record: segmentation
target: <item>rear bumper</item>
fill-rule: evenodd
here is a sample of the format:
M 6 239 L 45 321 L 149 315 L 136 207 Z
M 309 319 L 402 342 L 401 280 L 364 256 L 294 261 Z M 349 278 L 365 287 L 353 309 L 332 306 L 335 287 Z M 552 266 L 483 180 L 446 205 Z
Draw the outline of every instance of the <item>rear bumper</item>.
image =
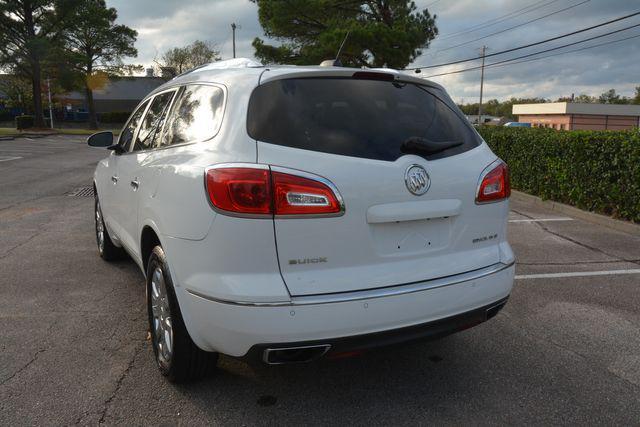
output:
M 479 323 L 487 319 L 487 309 L 503 304 L 513 287 L 514 265 L 502 265 L 502 267 L 480 274 L 467 273 L 431 281 L 384 289 L 353 293 L 293 299 L 289 302 L 254 305 L 210 300 L 186 290 L 181 299 L 181 310 L 189 312 L 187 327 L 195 343 L 204 350 L 216 351 L 238 357 L 252 357 L 267 348 L 292 347 L 318 343 L 331 345 L 330 352 L 339 352 L 423 338 L 437 338 Z
M 486 306 L 442 319 L 425 323 L 386 331 L 354 336 L 331 339 L 290 343 L 279 343 L 259 344 L 252 346 L 245 358 L 251 361 L 263 361 L 270 364 L 277 364 L 284 363 L 273 357 L 280 350 L 293 351 L 299 349 L 319 349 L 316 355 L 330 357 L 351 352 L 357 352 L 367 350 L 372 348 L 416 341 L 425 341 L 438 339 L 459 331 L 465 330 L 484 322 L 495 316 L 504 306 L 509 298 L 507 297 Z M 303 354 L 303 359 L 293 361 L 309 361 Z

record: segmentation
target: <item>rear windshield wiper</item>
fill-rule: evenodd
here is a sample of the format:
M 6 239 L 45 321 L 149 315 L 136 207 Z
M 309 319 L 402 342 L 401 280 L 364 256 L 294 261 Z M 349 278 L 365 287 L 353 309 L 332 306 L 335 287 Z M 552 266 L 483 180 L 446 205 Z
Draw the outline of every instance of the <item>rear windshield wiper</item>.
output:
M 412 136 L 403 141 L 400 147 L 401 152 L 406 154 L 431 155 L 439 153 L 448 149 L 462 145 L 464 141 L 432 141 L 422 137 Z

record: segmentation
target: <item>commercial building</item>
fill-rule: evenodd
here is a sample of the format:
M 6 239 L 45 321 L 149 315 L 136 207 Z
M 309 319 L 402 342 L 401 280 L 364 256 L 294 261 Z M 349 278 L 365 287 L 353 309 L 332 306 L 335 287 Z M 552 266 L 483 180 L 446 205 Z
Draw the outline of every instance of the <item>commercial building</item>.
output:
M 93 91 L 94 103 L 97 113 L 112 112 L 131 112 L 142 99 L 149 93 L 157 87 L 166 82 L 168 78 L 149 76 L 140 77 L 136 76 L 134 77 L 121 77 L 108 79 L 102 87 L 98 88 Z M 62 104 L 66 111 L 88 111 L 85 93 L 81 91 L 76 91 L 63 95 L 57 96 L 58 101 Z
M 512 113 L 518 117 L 518 121 L 529 123 L 534 127 L 544 127 L 562 130 L 625 130 L 640 126 L 640 105 L 600 104 L 558 102 L 554 103 L 523 104 L 513 105 Z

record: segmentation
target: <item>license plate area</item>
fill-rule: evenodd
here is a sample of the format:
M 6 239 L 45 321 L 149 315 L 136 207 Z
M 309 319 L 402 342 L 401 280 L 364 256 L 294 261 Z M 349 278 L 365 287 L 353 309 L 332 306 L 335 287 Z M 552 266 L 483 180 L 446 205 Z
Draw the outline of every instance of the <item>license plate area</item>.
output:
M 370 227 L 374 248 L 379 255 L 388 256 L 395 256 L 427 253 L 441 250 L 449 244 L 452 225 L 452 218 L 436 218 L 420 220 L 394 222 L 375 224 L 371 224 Z

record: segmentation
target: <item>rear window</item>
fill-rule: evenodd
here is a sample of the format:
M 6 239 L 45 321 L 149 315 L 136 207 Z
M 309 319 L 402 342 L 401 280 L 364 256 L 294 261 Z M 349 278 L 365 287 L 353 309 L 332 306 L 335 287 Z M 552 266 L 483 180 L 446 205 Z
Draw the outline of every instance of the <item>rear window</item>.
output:
M 457 141 L 459 145 L 425 157 L 431 160 L 458 154 L 478 146 L 481 142 L 475 131 L 443 92 L 435 88 L 406 83 L 345 78 L 298 78 L 272 81 L 257 87 L 252 94 L 249 105 L 247 126 L 249 135 L 259 141 L 302 149 L 378 160 L 393 161 L 405 154 L 401 150 L 402 143 L 415 137 L 435 143 Z

